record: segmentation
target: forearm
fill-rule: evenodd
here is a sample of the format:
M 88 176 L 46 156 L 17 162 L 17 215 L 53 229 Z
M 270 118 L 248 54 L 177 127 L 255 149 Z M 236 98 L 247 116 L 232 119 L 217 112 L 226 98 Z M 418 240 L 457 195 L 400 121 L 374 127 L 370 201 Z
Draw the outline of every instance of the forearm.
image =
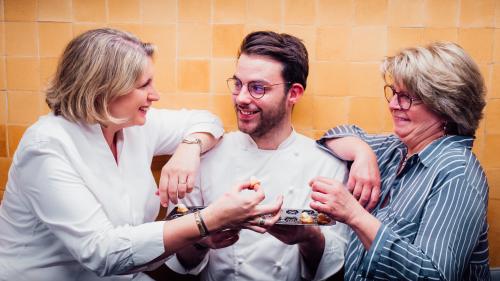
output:
M 304 241 L 306 242 L 299 243 L 299 251 L 304 262 L 307 268 L 311 274 L 311 276 L 315 276 L 323 255 L 325 244 L 325 238 L 322 232 L 318 228 L 317 231 L 314 231 L 309 238 Z
M 188 135 L 191 137 L 195 138 L 200 139 L 201 143 L 200 148 L 200 154 L 201 154 L 209 150 L 216 145 L 220 138 L 221 137 L 216 137 L 209 133 L 198 132 Z
M 359 215 L 356 215 L 350 222 L 346 222 L 354 231 L 366 250 L 369 250 L 372 244 L 376 237 L 378 230 L 380 229 L 381 223 L 378 219 L 362 208 L 357 211 L 359 211 Z
M 325 145 L 340 158 L 344 160 L 351 161 L 356 160 L 356 158 L 365 154 L 373 154 L 373 152 L 369 145 L 359 138 L 352 136 L 345 136 L 347 137 L 335 138 L 329 139 L 325 141 Z

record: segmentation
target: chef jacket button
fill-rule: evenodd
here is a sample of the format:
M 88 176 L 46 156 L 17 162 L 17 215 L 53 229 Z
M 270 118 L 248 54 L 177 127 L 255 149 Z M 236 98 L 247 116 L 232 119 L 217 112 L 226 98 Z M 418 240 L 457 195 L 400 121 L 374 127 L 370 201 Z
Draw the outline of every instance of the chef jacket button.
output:
M 299 156 L 299 152 L 294 152 L 294 156 L 298 157 Z
M 278 271 L 282 269 L 282 264 L 280 262 L 276 262 L 275 265 L 275 266 Z
M 237 262 L 238 262 L 239 265 L 243 264 L 244 260 L 241 258 L 239 258 Z

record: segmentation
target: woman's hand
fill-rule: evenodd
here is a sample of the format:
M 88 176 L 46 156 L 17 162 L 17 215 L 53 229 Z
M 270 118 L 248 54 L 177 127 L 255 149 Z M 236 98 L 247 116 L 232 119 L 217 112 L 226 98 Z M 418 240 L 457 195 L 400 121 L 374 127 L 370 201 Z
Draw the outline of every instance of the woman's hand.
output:
M 202 211 L 203 216 L 207 222 L 207 225 L 210 231 L 214 230 L 210 226 L 208 222 L 209 220 L 211 225 L 215 225 L 215 230 L 226 227 L 242 225 L 248 221 L 261 216 L 271 214 L 275 220 L 279 219 L 280 212 L 283 201 L 283 197 L 281 196 L 272 204 L 259 205 L 265 198 L 264 193 L 259 185 L 253 185 L 249 182 L 247 182 L 236 186 L 230 191 L 226 193 Z M 243 193 L 242 192 L 243 190 L 250 190 Z M 272 221 L 267 222 L 271 225 Z
M 376 157 L 372 150 L 370 149 L 358 154 L 351 166 L 347 183 L 348 189 L 359 202 L 364 207 L 370 212 L 375 207 L 379 200 L 380 192 L 380 174 Z
M 177 204 L 178 200 L 184 198 L 185 194 L 190 192 L 193 190 L 197 173 L 200 165 L 200 145 L 181 143 L 169 160 L 163 167 L 161 173 L 159 184 L 158 193 L 160 197 L 160 201 L 163 207 L 167 207 L 169 199 L 172 203 Z
M 310 207 L 315 210 L 326 214 L 333 218 L 334 220 L 345 223 L 349 225 L 360 215 L 366 212 L 354 197 L 344 186 L 342 183 L 334 180 L 322 177 L 316 177 L 309 183 L 313 191 L 311 197 L 313 201 L 310 203 Z

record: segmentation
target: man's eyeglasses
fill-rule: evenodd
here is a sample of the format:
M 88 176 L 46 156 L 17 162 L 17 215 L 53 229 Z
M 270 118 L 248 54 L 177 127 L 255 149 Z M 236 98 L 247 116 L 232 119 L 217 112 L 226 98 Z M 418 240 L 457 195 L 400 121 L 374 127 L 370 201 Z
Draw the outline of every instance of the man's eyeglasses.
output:
M 392 85 L 385 85 L 384 87 L 384 91 L 386 100 L 390 103 L 394 96 L 396 96 L 399 107 L 403 110 L 407 110 L 411 107 L 412 103 L 416 104 L 421 103 L 421 99 L 419 98 L 414 98 L 409 96 L 406 92 L 400 91 L 401 92 L 396 91 Z
M 265 95 L 266 91 L 274 86 L 279 85 L 285 84 L 289 84 L 292 82 L 287 82 L 272 84 L 264 84 L 263 82 L 259 81 L 251 81 L 246 84 L 248 91 L 253 98 L 258 99 L 262 98 Z M 233 95 L 238 95 L 241 91 L 244 85 L 241 80 L 238 79 L 233 77 L 234 78 L 228 78 L 227 81 L 227 85 L 230 91 Z

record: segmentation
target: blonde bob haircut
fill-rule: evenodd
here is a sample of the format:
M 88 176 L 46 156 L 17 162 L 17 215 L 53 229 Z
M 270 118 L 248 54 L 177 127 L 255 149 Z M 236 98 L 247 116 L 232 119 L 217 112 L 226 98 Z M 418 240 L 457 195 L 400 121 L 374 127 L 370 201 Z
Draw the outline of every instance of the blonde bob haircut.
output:
M 149 59 L 153 56 L 154 48 L 151 44 L 142 42 L 132 34 L 114 29 L 103 28 L 88 31 L 74 38 L 67 46 L 58 64 L 57 71 L 46 92 L 46 102 L 55 115 L 60 115 L 71 121 L 92 124 L 98 123 L 104 125 L 110 123 L 119 123 L 124 121 L 110 115 L 108 108 L 109 103 L 118 97 L 125 95 L 134 89 L 140 76 L 145 70 Z
M 483 115 L 482 111 L 485 105 L 485 91 L 484 82 L 477 65 L 467 53 L 457 44 L 444 42 L 437 42 L 424 47 L 408 48 L 402 50 L 394 56 L 386 58 L 381 65 L 381 73 L 385 80 L 388 74 L 397 85 L 403 85 L 408 92 L 420 98 L 426 106 L 442 118 L 446 134 L 473 136 Z

